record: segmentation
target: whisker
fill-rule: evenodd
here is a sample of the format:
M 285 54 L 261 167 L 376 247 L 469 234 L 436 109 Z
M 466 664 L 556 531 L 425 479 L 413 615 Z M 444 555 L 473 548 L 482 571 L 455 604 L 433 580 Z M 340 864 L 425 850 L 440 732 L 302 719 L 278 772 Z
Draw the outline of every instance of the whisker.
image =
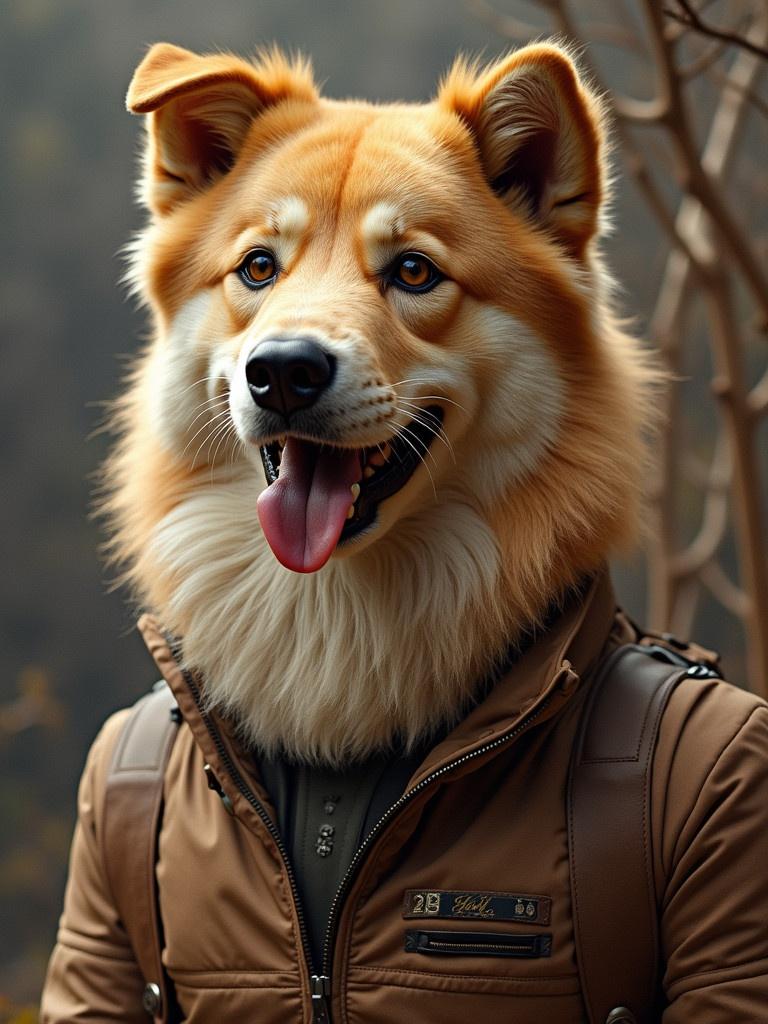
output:
M 412 415 L 408 410 L 396 405 L 396 411 L 408 415 L 414 420 L 426 428 L 430 433 L 444 444 L 449 452 L 454 463 L 456 463 L 456 459 L 453 446 L 436 416 L 406 400 L 400 400 L 406 405 L 413 405 L 416 414 Z M 428 419 L 434 421 L 429 423 Z
M 214 474 L 216 466 L 216 459 L 222 443 L 226 443 L 230 435 L 234 430 L 234 424 L 230 419 L 230 421 L 226 428 L 220 436 L 211 460 L 211 484 L 214 484 Z
M 408 438 L 404 436 L 403 431 L 408 429 L 406 428 L 398 428 L 397 435 L 402 437 L 403 440 L 410 446 L 424 466 L 429 476 L 435 500 L 437 500 L 437 494 L 434 479 L 430 470 L 423 456 Z
M 412 420 L 421 424 L 428 429 L 433 436 L 437 437 L 450 448 L 450 445 L 447 436 L 441 426 L 438 418 L 416 404 L 401 399 L 400 403 L 395 406 L 395 411 L 407 416 Z
M 209 427 L 209 432 L 200 444 L 195 454 L 191 468 L 194 469 L 198 456 L 203 448 L 211 443 L 216 436 L 221 428 L 226 426 L 226 422 L 215 424 L 214 420 L 226 414 L 226 409 L 225 412 L 220 414 L 211 421 L 205 424 L 199 433 Z
M 408 384 L 423 384 L 435 386 L 436 382 L 432 379 L 428 378 L 413 377 L 415 378 L 406 378 L 402 380 L 389 383 L 385 386 L 394 389 L 401 385 Z
M 240 448 L 244 454 L 246 451 L 246 446 L 239 435 L 233 421 L 234 434 L 236 442 L 232 447 L 230 458 L 230 466 L 234 471 L 235 465 L 235 460 Z
M 418 402 L 400 397 L 395 405 L 395 410 L 400 409 L 401 405 L 406 406 L 412 409 L 426 417 L 439 427 L 441 422 L 440 418 L 428 408 L 423 407 Z
M 185 455 L 195 438 L 207 428 L 205 427 L 212 426 L 218 420 L 229 413 L 229 409 L 227 408 L 218 413 L 209 420 L 204 423 L 189 440 L 182 454 Z
M 428 444 L 427 444 L 412 430 L 406 426 L 402 426 L 399 428 L 402 437 L 405 432 L 416 441 L 415 442 L 423 449 L 423 457 L 429 457 L 436 466 L 436 460 Z M 407 440 L 404 436 L 403 440 Z
M 186 394 L 186 392 L 203 383 L 216 380 L 227 380 L 220 375 L 208 375 L 198 379 L 183 389 L 179 394 L 180 395 Z
M 456 407 L 468 413 L 465 407 L 456 401 L 443 395 L 429 394 L 431 395 L 424 395 L 412 396 L 420 400 L 434 400 L 447 403 Z M 428 378 L 408 378 L 401 381 L 394 382 L 389 385 L 393 390 L 399 385 L 411 383 L 434 385 L 435 381 Z
M 227 404 L 226 399 L 222 398 L 214 398 L 202 403 L 203 407 L 191 421 L 189 424 L 187 429 L 191 429 L 191 428 L 197 420 L 207 412 L 211 412 L 219 403 Z
M 224 423 L 220 423 L 208 441 L 209 452 L 213 446 L 214 442 L 218 439 L 220 445 L 223 436 L 225 436 L 231 424 L 225 421 Z M 211 472 L 213 472 L 216 452 L 218 451 L 218 444 L 215 453 L 209 454 L 208 461 L 211 467 Z
M 451 399 L 441 395 L 420 395 L 416 397 L 420 400 L 435 400 L 453 405 L 468 414 L 468 410 L 459 403 Z

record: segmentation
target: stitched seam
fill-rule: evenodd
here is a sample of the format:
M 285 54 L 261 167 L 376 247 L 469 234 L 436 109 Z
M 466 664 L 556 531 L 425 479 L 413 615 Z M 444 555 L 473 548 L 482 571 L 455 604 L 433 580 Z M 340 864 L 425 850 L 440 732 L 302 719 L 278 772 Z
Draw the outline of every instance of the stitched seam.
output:
M 723 982 L 730 980 L 740 980 L 751 977 L 755 977 L 765 973 L 764 968 L 754 974 L 744 976 L 740 975 L 737 979 L 732 979 L 728 976 L 743 967 L 754 965 L 756 966 L 768 964 L 768 959 L 762 958 L 757 961 L 747 961 L 737 964 L 730 965 L 725 968 L 711 968 L 701 971 L 691 973 L 680 978 L 676 978 L 672 987 L 676 988 L 685 982 L 700 977 L 706 977 L 713 974 L 723 974 Z M 717 984 L 720 982 L 714 982 L 711 984 Z
M 652 944 L 653 961 L 649 967 L 648 986 L 649 993 L 658 983 L 659 939 L 658 934 L 660 926 L 659 915 L 655 900 L 655 881 L 653 873 L 651 846 L 653 840 L 650 832 L 648 818 L 651 794 L 649 782 L 652 777 L 655 750 L 651 750 L 646 763 L 641 793 L 642 805 L 642 849 L 647 888 L 648 906 Z M 653 724 L 652 736 L 656 737 L 657 743 L 661 718 L 668 704 L 669 696 L 685 675 L 684 671 L 666 679 L 655 693 L 657 697 L 661 694 Z
M 396 973 L 400 974 L 415 975 L 440 979 L 452 978 L 464 980 L 500 982 L 527 982 L 538 984 L 554 981 L 571 980 L 578 981 L 578 976 L 573 974 L 551 975 L 536 978 L 528 976 L 494 975 L 466 974 L 431 972 L 413 969 L 386 968 L 373 966 L 351 966 L 348 973 L 369 971 L 386 974 Z
M 698 977 L 704 977 L 712 974 L 716 974 L 720 973 L 724 975 L 722 981 L 735 980 L 729 977 L 732 971 L 737 971 L 740 967 L 747 966 L 746 962 L 745 964 L 735 965 L 729 968 L 714 968 L 688 975 L 675 981 L 676 986 L 682 982 L 688 981 Z M 739 975 L 739 979 L 758 976 L 764 974 L 763 969 L 753 974 L 744 976 Z M 721 982 L 717 981 L 712 984 L 717 984 Z
M 246 969 L 241 970 L 237 969 L 188 969 L 175 967 L 172 965 L 168 965 L 168 970 L 179 976 L 226 976 L 230 975 L 257 976 L 267 975 L 272 976 L 284 974 L 289 974 L 298 978 L 298 972 L 276 969 Z
M 647 731 L 649 715 L 651 714 L 652 706 L 648 706 L 645 713 L 641 730 L 635 749 L 634 755 L 625 757 L 613 758 L 601 758 L 585 759 L 581 760 L 581 764 L 617 763 L 626 762 L 638 762 L 640 751 L 642 749 L 643 741 Z
M 483 992 L 474 987 L 470 989 L 448 990 L 437 988 L 422 987 L 417 985 L 409 985 L 404 982 L 387 982 L 386 986 L 414 992 L 428 992 L 434 994 L 444 992 L 445 994 L 475 996 L 487 994 L 506 996 L 519 994 L 529 998 L 545 998 L 550 999 L 554 996 L 569 996 L 576 995 L 578 991 L 570 992 L 558 992 L 554 993 L 544 991 L 538 992 L 528 991 L 521 993 L 503 992 Z M 356 981 L 357 986 L 372 988 L 377 987 L 378 982 Z
M 148 900 L 148 914 L 151 939 L 147 947 L 151 946 L 151 957 L 163 998 L 163 1006 L 168 1006 L 167 977 L 162 960 L 162 927 L 159 903 L 159 888 L 156 871 L 159 852 L 159 841 L 162 828 L 162 813 L 164 809 L 165 771 L 164 770 L 152 804 L 150 820 L 154 823 L 148 838 L 143 882 L 147 890 L 145 896 Z M 160 755 L 162 766 L 166 766 L 166 756 L 170 756 L 171 749 L 176 737 L 176 729 L 174 725 L 166 735 Z
M 572 914 L 574 934 L 575 950 L 581 948 L 580 931 L 580 914 L 579 910 L 580 902 L 578 887 L 578 873 L 575 868 L 575 864 L 577 852 L 575 844 L 574 817 L 573 768 L 569 768 L 569 789 L 567 797 L 568 815 L 568 842 L 573 908 Z M 582 996 L 586 1009 L 591 1010 L 591 1002 L 586 981 L 586 973 L 579 965 L 579 983 L 582 990 Z M 581 720 L 578 727 L 579 731 L 577 742 L 581 743 L 583 739 Z M 591 713 L 592 707 L 591 701 L 586 709 L 582 709 L 582 715 Z
M 280 989 L 296 991 L 295 983 L 271 983 L 267 985 L 258 985 L 238 984 L 233 982 L 229 982 L 225 985 L 200 985 L 184 984 L 182 980 L 181 986 L 192 990 L 199 991 L 214 992 L 219 991 L 224 992 L 235 990 L 265 991 L 270 990 Z
M 579 764 L 586 765 L 622 763 L 635 763 L 639 760 L 639 756 L 628 756 L 626 757 L 615 757 L 595 758 L 587 760 L 582 760 Z
M 59 947 L 64 948 L 99 959 L 109 960 L 115 962 L 130 964 L 136 964 L 132 955 L 124 956 L 113 955 L 108 953 L 96 952 L 86 947 L 70 940 L 66 940 L 59 938 L 57 943 Z
M 734 964 L 726 968 L 709 968 L 705 971 L 696 971 L 681 978 L 676 978 L 670 987 L 670 991 L 675 993 L 674 998 L 688 993 L 697 991 L 703 988 L 709 988 L 715 985 L 724 985 L 734 981 L 748 981 L 752 978 L 758 978 L 765 975 L 768 958 L 764 957 L 756 961 L 745 961 L 740 964 Z M 696 978 L 710 978 L 716 975 L 721 975 L 709 985 L 694 985 L 687 987 L 685 983 Z M 755 972 L 750 974 L 733 974 L 741 968 L 751 966 L 756 968 Z
M 669 875 L 673 874 L 679 863 L 680 859 L 677 848 L 682 834 L 685 830 L 698 805 L 705 787 L 716 767 L 749 724 L 753 716 L 759 712 L 767 710 L 764 705 L 758 705 L 752 709 L 733 735 L 727 740 L 720 751 L 713 760 L 704 777 L 702 783 L 693 800 L 690 808 L 678 831 L 675 841 L 675 850 Z M 666 904 L 667 888 L 666 886 L 662 904 Z

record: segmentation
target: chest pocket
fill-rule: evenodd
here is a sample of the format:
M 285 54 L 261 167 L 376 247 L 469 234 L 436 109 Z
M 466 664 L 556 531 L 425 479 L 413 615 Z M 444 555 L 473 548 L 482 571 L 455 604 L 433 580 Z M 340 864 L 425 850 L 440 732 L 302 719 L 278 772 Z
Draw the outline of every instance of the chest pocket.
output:
M 405 935 L 405 952 L 437 956 L 469 956 L 521 958 L 530 959 L 550 956 L 552 940 L 551 934 L 532 934 L 462 931 L 408 930 Z

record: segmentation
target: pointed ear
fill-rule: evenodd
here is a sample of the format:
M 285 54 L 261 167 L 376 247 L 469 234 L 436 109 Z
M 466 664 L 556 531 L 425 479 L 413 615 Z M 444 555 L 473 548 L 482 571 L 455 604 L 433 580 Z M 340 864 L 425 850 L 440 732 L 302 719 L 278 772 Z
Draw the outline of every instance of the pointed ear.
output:
M 167 43 L 158 43 L 151 48 L 133 76 L 126 99 L 128 111 L 139 114 L 149 114 L 147 151 L 141 193 L 143 201 L 154 212 L 161 215 L 206 187 L 231 168 L 254 120 L 266 108 L 290 97 L 310 102 L 318 98 L 309 67 L 301 59 L 291 62 L 276 50 L 266 54 L 254 64 L 228 54 L 199 55 Z
M 473 134 L 490 187 L 512 208 L 534 219 L 571 254 L 580 257 L 599 227 L 599 213 L 604 194 L 602 110 L 598 99 L 580 82 L 575 66 L 565 51 L 552 44 L 534 44 L 518 51 L 481 71 L 465 62 L 458 62 L 441 86 L 437 103 L 461 116 Z

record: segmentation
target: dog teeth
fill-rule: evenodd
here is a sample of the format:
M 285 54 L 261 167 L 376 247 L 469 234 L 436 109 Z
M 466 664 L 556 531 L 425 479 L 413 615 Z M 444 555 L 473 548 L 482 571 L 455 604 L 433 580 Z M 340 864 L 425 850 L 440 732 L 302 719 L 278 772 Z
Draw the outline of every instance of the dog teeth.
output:
M 375 474 L 375 469 L 370 465 L 366 465 L 363 470 L 363 478 L 368 479 Z
M 359 483 L 354 483 L 350 488 L 353 500 L 353 502 L 356 501 L 360 494 L 361 489 Z
M 354 504 L 351 504 L 348 509 L 346 515 L 347 520 L 353 518 L 355 511 Z

